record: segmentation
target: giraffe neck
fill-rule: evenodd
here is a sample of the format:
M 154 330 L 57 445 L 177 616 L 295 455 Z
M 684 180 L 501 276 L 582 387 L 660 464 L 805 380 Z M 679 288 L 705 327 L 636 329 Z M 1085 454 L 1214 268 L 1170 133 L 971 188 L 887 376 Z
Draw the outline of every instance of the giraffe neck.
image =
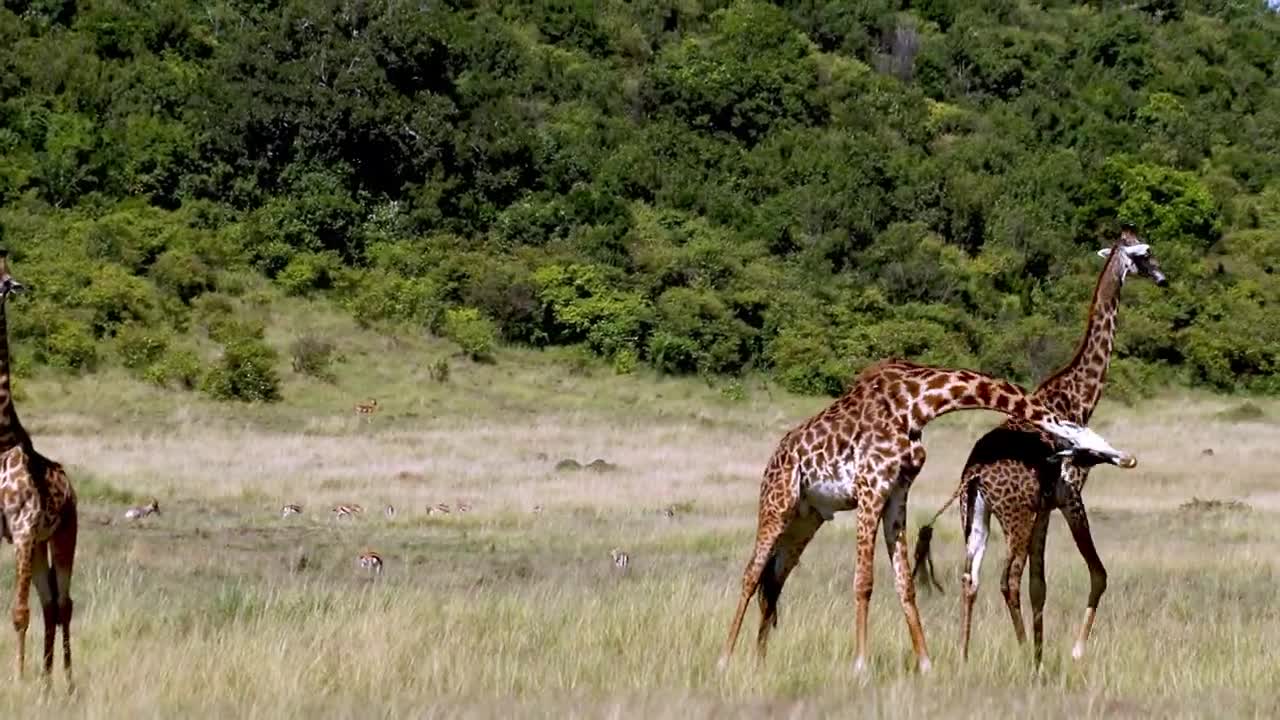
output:
M 925 424 L 940 416 L 954 411 L 986 409 L 1003 413 L 1009 416 L 1039 424 L 1046 421 L 1057 422 L 1065 419 L 1055 414 L 1041 401 L 1032 397 L 1020 387 L 1011 382 L 971 370 L 947 370 L 916 365 L 908 375 L 906 393 L 913 396 L 910 414 L 912 430 L 922 430 Z
M 18 418 L 14 404 L 11 385 L 11 366 L 7 324 L 7 303 L 0 298 L 0 453 L 27 441 L 27 435 Z
M 1085 333 L 1071 361 L 1039 385 L 1035 394 L 1071 421 L 1086 424 L 1100 399 L 1113 350 L 1118 306 L 1127 268 L 1121 244 L 1117 244 L 1099 276 L 1091 304 Z

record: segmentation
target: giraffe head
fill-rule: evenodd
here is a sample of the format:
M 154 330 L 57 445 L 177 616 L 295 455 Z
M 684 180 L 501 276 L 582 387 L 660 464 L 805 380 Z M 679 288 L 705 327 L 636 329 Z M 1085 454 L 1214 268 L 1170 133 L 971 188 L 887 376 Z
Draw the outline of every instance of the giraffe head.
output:
M 11 294 L 20 292 L 24 290 L 25 286 L 14 278 L 9 272 L 8 255 L 7 249 L 0 248 L 0 303 L 6 301 Z
M 1120 239 L 1113 247 L 1103 248 L 1097 252 L 1101 257 L 1109 258 L 1115 248 L 1119 248 L 1121 252 L 1122 271 L 1125 276 L 1132 272 L 1152 280 L 1157 286 L 1166 287 L 1168 282 L 1148 244 L 1138 235 L 1133 225 L 1127 223 L 1122 226 Z

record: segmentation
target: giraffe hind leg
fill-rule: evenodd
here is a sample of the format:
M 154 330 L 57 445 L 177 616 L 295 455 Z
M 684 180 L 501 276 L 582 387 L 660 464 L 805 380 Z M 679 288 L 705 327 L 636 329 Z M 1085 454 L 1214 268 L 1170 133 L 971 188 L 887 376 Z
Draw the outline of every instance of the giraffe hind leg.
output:
M 766 497 L 762 496 L 755 547 L 753 553 L 744 570 L 741 594 L 718 665 L 719 669 L 725 669 L 735 646 L 748 605 L 759 589 L 762 575 L 774 554 L 777 542 L 787 528 L 794 520 L 796 500 L 794 496 L 787 498 L 786 507 L 781 507 L 776 504 L 768 504 Z
M 64 669 L 69 691 L 75 691 L 72 676 L 71 640 L 71 625 L 73 610 L 73 604 L 70 595 L 71 582 L 76 550 L 78 530 L 78 515 L 74 503 L 69 503 L 64 509 L 61 524 L 55 532 L 49 542 L 52 565 L 51 572 L 51 585 L 56 591 L 57 619 L 62 631 L 63 661 Z
M 798 565 L 804 551 L 824 521 L 820 514 L 811 510 L 798 514 L 778 540 L 761 576 L 758 598 L 761 612 L 760 626 L 757 639 L 757 652 L 760 659 L 765 658 L 770 631 L 778 625 L 778 603 L 783 588 L 790 574 Z
M 32 580 L 41 604 L 44 626 L 43 665 L 46 681 L 51 673 L 58 620 L 55 580 L 49 565 L 49 551 L 46 541 L 34 545 L 31 564 Z

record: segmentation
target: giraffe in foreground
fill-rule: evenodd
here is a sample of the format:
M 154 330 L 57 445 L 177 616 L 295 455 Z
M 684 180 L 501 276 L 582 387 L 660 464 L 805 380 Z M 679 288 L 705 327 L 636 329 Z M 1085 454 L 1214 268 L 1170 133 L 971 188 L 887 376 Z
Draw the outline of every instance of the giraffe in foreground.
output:
M 19 421 L 13 404 L 6 310 L 8 297 L 23 288 L 9 273 L 7 252 L 0 248 L 0 539 L 11 541 L 15 547 L 16 567 L 15 571 L 16 587 L 12 616 L 17 642 L 15 673 L 20 678 L 23 673 L 26 633 L 30 619 L 29 594 L 33 580 L 42 605 L 45 629 L 43 658 L 46 681 L 51 677 L 57 628 L 62 628 L 64 669 L 69 687 L 72 686 L 70 632 L 72 605 L 69 592 L 76 548 L 78 519 L 74 489 L 60 464 L 35 451 L 30 437 Z
M 937 416 L 957 410 L 987 409 L 1026 419 L 1063 440 L 1069 453 L 1078 453 L 1127 468 L 1136 465 L 1136 458 L 1113 448 L 1099 434 L 1063 418 L 1012 383 L 973 371 L 930 367 L 903 360 L 885 360 L 865 368 L 842 397 L 785 435 L 768 462 L 761 482 L 756 544 L 743 576 L 741 596 L 718 664 L 721 670 L 728 665 L 750 599 L 759 591 L 761 622 L 757 642 L 758 656 L 765 657 L 769 631 L 777 622 L 778 603 L 782 588 L 816 531 L 837 512 L 857 509 L 855 671 L 867 669 L 867 619 L 872 588 L 875 535 L 883 518 L 884 536 L 895 571 L 895 585 L 906 619 L 919 669 L 926 672 L 931 665 L 920 623 L 905 536 L 907 491 L 926 460 L 921 435 L 924 426 Z
M 1091 466 L 1087 459 L 1080 462 L 1058 462 L 1050 457 L 1052 439 L 1022 421 L 1010 420 L 983 436 L 975 445 L 963 471 L 959 487 L 917 537 L 915 572 L 938 587 L 929 553 L 932 525 L 958 497 L 961 501 L 962 525 L 967 544 L 963 578 L 962 653 L 967 660 L 974 601 L 978 590 L 980 570 L 988 538 L 990 517 L 993 512 L 1002 526 L 1009 548 L 1001 579 L 1001 588 L 1019 644 L 1026 642 L 1020 602 L 1020 579 L 1030 555 L 1030 589 L 1035 665 L 1040 666 L 1043 643 L 1043 611 L 1046 593 L 1044 557 L 1049 518 L 1054 509 L 1061 510 L 1090 574 L 1091 586 L 1086 612 L 1073 649 L 1073 658 L 1080 659 L 1091 631 L 1098 602 L 1106 587 L 1106 573 L 1093 542 L 1081 494 Z M 1033 396 L 1070 421 L 1087 425 L 1101 396 L 1113 348 L 1121 289 L 1130 272 L 1145 277 L 1162 287 L 1168 283 L 1148 245 L 1143 243 L 1131 226 L 1123 227 L 1119 241 L 1098 253 L 1107 259 L 1095 286 L 1084 337 L 1071 361 L 1039 385 Z

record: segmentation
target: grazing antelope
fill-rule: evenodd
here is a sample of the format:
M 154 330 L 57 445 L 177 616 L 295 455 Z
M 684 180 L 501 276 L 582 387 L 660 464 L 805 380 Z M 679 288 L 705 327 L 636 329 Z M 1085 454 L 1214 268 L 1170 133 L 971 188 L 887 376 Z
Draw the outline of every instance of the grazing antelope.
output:
M 543 506 L 540 504 L 534 505 L 532 509 L 532 513 L 536 514 L 540 514 L 543 510 Z
M 610 552 L 614 567 L 624 572 L 627 568 L 629 563 L 629 557 L 628 553 L 623 551 L 618 548 L 613 548 Z
M 354 407 L 357 415 L 370 416 L 379 410 L 378 400 L 372 399 L 368 401 L 356 403 Z
M 396 510 L 394 506 L 390 504 L 387 504 L 384 509 L 384 516 L 389 520 L 394 518 L 396 514 Z
M 332 509 L 336 520 L 344 518 L 351 519 L 356 515 L 364 512 L 362 506 L 355 504 L 337 504 Z
M 282 519 L 286 518 L 292 515 L 300 515 L 302 512 L 302 506 L 295 504 L 288 504 L 283 506 L 281 514 Z
M 449 514 L 451 511 L 450 506 L 446 503 L 437 503 L 436 505 L 432 506 L 427 509 L 427 514 Z
M 460 513 L 466 513 L 471 511 L 472 507 L 471 503 L 464 501 L 460 501 L 457 506 L 457 511 Z
M 379 554 L 371 550 L 367 550 L 359 555 L 357 559 L 357 565 L 361 568 L 374 573 L 381 574 L 384 565 L 383 560 Z
M 124 516 L 126 520 L 136 520 L 154 514 L 160 514 L 160 510 L 157 499 L 152 498 L 148 505 L 139 507 L 131 507 L 126 511 Z
M 675 511 L 673 506 L 668 506 L 661 511 L 664 518 L 670 519 L 674 519 Z

